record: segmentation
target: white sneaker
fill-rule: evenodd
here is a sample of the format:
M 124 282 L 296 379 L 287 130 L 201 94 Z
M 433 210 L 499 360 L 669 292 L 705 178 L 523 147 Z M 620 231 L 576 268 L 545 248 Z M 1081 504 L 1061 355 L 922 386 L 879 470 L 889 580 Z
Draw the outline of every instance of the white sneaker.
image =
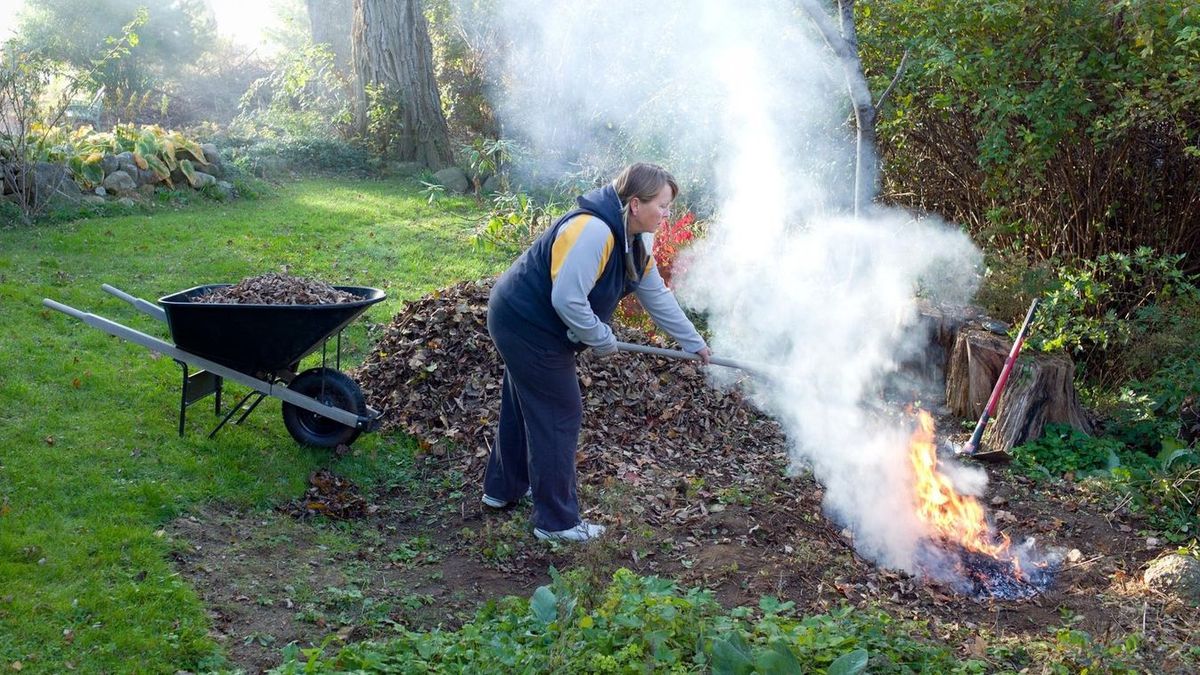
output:
M 516 502 L 509 502 L 484 494 L 481 501 L 484 505 L 494 509 L 500 509 L 508 507 L 511 504 Z M 529 488 L 522 498 L 532 498 L 532 493 Z
M 537 539 L 545 541 L 556 541 L 587 542 L 599 537 L 604 533 L 606 528 L 602 525 L 582 521 L 577 525 L 568 529 L 557 531 L 547 531 L 540 528 L 534 528 L 534 534 Z

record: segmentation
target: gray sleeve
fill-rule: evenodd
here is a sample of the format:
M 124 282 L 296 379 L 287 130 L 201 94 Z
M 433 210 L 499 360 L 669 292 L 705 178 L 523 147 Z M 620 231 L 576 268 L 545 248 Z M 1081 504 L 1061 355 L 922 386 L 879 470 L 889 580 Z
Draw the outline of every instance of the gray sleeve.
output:
M 567 326 L 569 339 L 609 352 L 616 350 L 616 339 L 610 327 L 601 321 L 594 312 L 587 298 L 614 249 L 614 237 L 606 224 L 591 216 L 580 228 L 563 227 L 557 236 L 552 253 L 552 280 L 551 303 L 558 315 Z
M 706 347 L 706 343 L 683 312 L 673 294 L 666 286 L 657 267 L 657 263 L 652 263 L 642 280 L 636 292 L 639 301 L 657 326 L 672 336 L 685 351 L 695 353 Z

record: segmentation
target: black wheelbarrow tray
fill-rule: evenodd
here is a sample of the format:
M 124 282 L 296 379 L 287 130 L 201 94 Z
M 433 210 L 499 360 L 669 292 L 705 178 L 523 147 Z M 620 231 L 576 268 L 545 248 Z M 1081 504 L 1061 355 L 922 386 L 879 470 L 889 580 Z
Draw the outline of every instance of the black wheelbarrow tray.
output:
M 102 289 L 132 305 L 136 309 L 168 325 L 173 344 L 108 319 L 45 298 L 43 304 L 101 330 L 175 359 L 183 369 L 178 433 L 183 434 L 187 407 L 210 395 L 215 395 L 215 411 L 220 415 L 223 380 L 231 380 L 253 390 L 231 409 L 209 435 L 213 437 L 236 412 L 243 411 L 236 423 L 241 423 L 267 395 L 281 400 L 285 426 L 295 440 L 309 446 L 331 448 L 352 443 L 362 431 L 372 431 L 379 426 L 380 413 L 366 405 L 361 387 L 340 370 L 340 331 L 372 305 L 386 298 L 380 289 L 349 286 L 334 287 L 360 298 L 354 301 L 334 304 L 296 305 L 235 304 L 194 302 L 195 297 L 229 284 L 199 286 L 160 298 L 157 305 L 104 283 Z M 301 360 L 321 348 L 322 366 L 297 373 Z M 337 334 L 336 367 L 326 367 L 328 340 Z M 200 369 L 189 373 L 189 365 Z

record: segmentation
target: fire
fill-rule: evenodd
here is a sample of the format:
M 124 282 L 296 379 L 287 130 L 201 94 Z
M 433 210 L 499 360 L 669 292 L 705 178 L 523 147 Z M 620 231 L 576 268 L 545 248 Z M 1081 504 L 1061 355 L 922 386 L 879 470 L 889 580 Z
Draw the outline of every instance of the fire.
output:
M 987 521 L 984 508 L 975 498 L 959 494 L 946 476 L 939 472 L 935 441 L 935 431 L 933 419 L 925 410 L 918 412 L 918 426 L 910 441 L 910 456 L 915 476 L 914 490 L 918 517 L 933 530 L 935 539 L 956 543 L 965 549 L 1003 560 L 1012 562 L 1019 576 L 1020 571 L 1016 561 L 1010 554 L 1010 540 L 1003 534 L 997 539 Z

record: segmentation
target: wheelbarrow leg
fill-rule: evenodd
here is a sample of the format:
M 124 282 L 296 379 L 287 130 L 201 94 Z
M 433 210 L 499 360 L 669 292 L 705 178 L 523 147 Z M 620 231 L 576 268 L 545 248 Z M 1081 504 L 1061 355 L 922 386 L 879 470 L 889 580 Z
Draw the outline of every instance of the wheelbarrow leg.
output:
M 235 423 L 240 425 L 266 396 L 266 394 L 256 391 L 251 391 L 242 398 L 235 406 L 231 407 L 221 421 L 209 434 L 208 438 L 213 438 L 234 415 L 238 413 L 248 400 L 253 397 L 257 396 L 253 403 L 245 410 Z
M 214 395 L 214 415 L 220 415 L 223 385 L 223 378 L 219 375 L 203 369 L 191 372 L 187 363 L 178 359 L 174 359 L 176 363 L 180 365 L 182 372 L 179 424 L 179 435 L 183 436 L 185 427 L 186 409 L 209 395 Z

